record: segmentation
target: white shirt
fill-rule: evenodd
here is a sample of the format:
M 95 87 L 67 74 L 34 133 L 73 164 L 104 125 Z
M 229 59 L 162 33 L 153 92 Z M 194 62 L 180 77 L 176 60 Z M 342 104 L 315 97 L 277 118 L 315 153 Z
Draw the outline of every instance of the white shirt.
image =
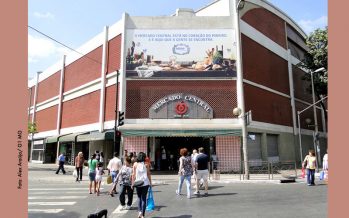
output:
M 116 157 L 115 157 L 109 161 L 107 168 L 111 171 L 113 172 L 114 171 L 119 171 L 121 169 L 122 165 L 122 163 L 120 159 Z

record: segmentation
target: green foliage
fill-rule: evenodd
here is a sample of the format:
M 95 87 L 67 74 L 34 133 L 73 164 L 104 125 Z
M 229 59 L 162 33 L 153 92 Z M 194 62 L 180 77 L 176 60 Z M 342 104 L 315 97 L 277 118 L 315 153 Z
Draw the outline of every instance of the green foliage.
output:
M 306 38 L 306 43 L 309 49 L 305 56 L 304 60 L 298 65 L 310 71 L 314 71 L 320 68 L 325 68 L 325 72 L 318 72 L 313 74 L 314 82 L 314 87 L 316 95 L 317 96 L 323 95 L 327 95 L 328 91 L 327 89 L 328 77 L 328 71 L 327 73 L 328 65 L 328 28 L 323 29 L 317 29 L 309 35 L 307 39 Z M 310 81 L 310 75 L 306 75 L 305 78 L 306 80 Z M 311 92 L 311 86 L 307 89 Z
M 37 130 L 37 128 L 36 123 L 28 122 L 28 133 L 31 134 L 39 132 Z

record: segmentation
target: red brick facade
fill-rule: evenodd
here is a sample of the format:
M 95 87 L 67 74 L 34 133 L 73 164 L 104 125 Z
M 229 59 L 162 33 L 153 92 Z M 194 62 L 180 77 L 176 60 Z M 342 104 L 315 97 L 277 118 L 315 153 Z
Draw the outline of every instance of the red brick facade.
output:
M 114 86 L 107 87 L 106 90 L 105 107 L 105 115 L 104 120 L 107 121 L 115 120 L 115 112 L 116 94 L 116 85 L 112 85 Z
M 51 98 L 59 95 L 60 81 L 60 76 L 61 72 L 59 71 L 49 77 L 39 83 L 38 88 L 37 103 L 39 103 Z
M 290 98 L 284 97 L 256 87 L 252 86 L 248 84 L 244 84 L 245 106 L 246 111 L 252 110 L 252 120 L 257 121 L 288 126 L 293 126 L 292 117 L 292 111 Z
M 288 62 L 266 48 L 242 34 L 242 44 L 243 68 L 244 78 L 251 81 L 265 86 L 283 93 L 288 95 L 290 94 L 289 87 Z
M 126 106 L 126 118 L 131 119 L 149 118 L 149 107 L 164 96 L 175 93 L 186 93 L 198 96 L 209 104 L 213 109 L 214 113 L 213 118 L 233 118 L 232 110 L 237 106 L 236 87 L 236 81 L 228 80 L 204 81 L 185 80 L 183 81 L 140 81 L 127 81 Z
M 100 95 L 100 90 L 93 92 L 71 100 L 62 103 L 62 124 L 61 128 L 64 128 L 89 124 L 99 122 L 99 115 Z
M 285 21 L 280 18 L 276 15 L 269 11 L 263 8 L 254 8 L 245 13 L 242 17 L 242 21 L 243 20 L 250 25 L 281 46 L 286 49 L 287 48 L 286 44 L 286 40 Z
M 40 132 L 52 130 L 56 130 L 57 126 L 57 122 L 58 106 L 56 105 L 40 111 L 36 112 L 36 116 L 35 121 L 37 127 L 37 131 Z
M 101 74 L 102 51 L 102 46 L 99 47 L 77 60 L 65 67 L 64 84 L 64 92 L 68 91 L 99 78 L 100 78 Z
M 109 41 L 108 48 L 108 68 L 107 73 L 110 73 L 120 69 L 121 45 L 121 35 L 118 35 Z

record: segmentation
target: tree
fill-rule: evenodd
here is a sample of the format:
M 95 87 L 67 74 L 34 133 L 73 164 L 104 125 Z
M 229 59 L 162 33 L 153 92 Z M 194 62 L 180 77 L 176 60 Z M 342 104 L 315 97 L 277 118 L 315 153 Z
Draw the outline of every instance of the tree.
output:
M 31 134 L 37 133 L 37 130 L 36 123 L 28 122 L 28 133 Z
M 317 29 L 308 36 L 306 40 L 306 43 L 309 49 L 305 54 L 304 59 L 297 65 L 309 71 L 314 71 L 320 68 L 325 68 L 325 71 L 319 72 L 313 74 L 314 86 L 315 95 L 317 98 L 317 100 L 320 100 L 322 96 L 327 96 L 328 94 L 328 34 L 328 27 L 325 27 L 325 29 Z M 327 123 L 327 115 L 326 108 L 325 104 L 321 101 L 320 103 L 325 112 L 325 118 Z M 310 81 L 311 79 L 309 74 L 306 74 L 303 79 Z M 311 85 L 306 89 L 310 93 L 312 92 Z

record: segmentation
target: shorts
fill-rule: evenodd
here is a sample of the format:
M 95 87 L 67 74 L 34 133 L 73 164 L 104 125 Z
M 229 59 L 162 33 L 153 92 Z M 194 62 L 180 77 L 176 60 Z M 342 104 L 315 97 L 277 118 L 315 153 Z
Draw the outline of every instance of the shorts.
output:
M 95 179 L 97 183 L 98 182 L 101 182 L 102 180 L 102 176 L 100 175 L 96 175 Z
M 91 181 L 95 181 L 96 173 L 94 172 L 89 172 L 88 176 L 89 174 L 89 180 Z
M 207 169 L 205 170 L 197 170 L 197 172 L 196 179 L 200 179 L 198 180 L 203 179 L 205 181 L 209 180 L 208 179 L 208 175 L 209 173 Z

